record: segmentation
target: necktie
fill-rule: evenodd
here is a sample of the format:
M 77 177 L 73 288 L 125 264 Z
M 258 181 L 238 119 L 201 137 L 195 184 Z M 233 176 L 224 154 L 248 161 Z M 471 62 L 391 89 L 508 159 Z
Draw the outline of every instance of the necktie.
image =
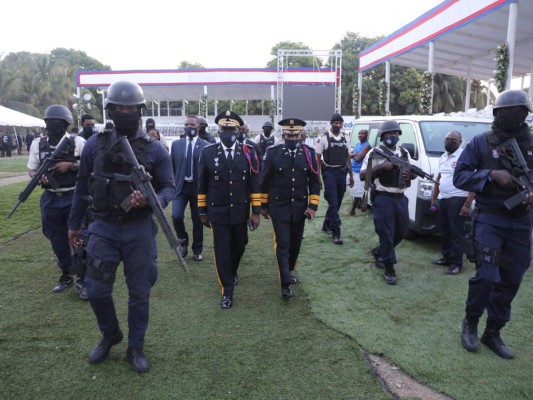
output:
M 291 160 L 292 158 L 294 161 L 295 155 L 295 151 L 290 151 Z
M 192 139 L 189 139 L 186 156 L 186 167 L 185 178 L 192 178 Z
M 231 152 L 232 152 L 232 149 L 227 149 L 228 154 L 227 155 L 227 160 L 231 162 L 233 160 Z

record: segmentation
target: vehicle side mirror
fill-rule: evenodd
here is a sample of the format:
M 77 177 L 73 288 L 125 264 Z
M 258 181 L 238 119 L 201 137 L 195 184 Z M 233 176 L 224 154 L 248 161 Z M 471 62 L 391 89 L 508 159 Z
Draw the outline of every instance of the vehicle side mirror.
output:
M 412 143 L 403 143 L 402 146 L 404 148 L 408 151 L 412 159 L 416 160 L 418 159 L 418 155 L 416 153 L 415 149 L 415 145 Z

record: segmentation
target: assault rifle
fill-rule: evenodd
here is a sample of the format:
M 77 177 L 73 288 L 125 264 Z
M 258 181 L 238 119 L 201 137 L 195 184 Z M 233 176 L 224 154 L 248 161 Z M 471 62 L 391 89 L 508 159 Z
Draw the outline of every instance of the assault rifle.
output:
M 68 137 L 64 137 L 50 156 L 45 159 L 41 164 L 39 168 L 24 190 L 18 195 L 18 201 L 8 214 L 7 216 L 8 220 L 13 214 L 19 205 L 26 200 L 40 182 L 42 176 L 48 173 L 48 170 L 58 162 L 64 159 L 67 154 L 75 147 L 74 141 Z M 55 190 L 58 186 L 58 182 L 54 179 L 52 174 L 47 175 L 49 186 Z
M 521 185 L 525 188 L 515 195 L 504 201 L 504 206 L 509 210 L 511 210 L 523 203 L 526 199 L 526 195 L 531 192 L 533 193 L 533 172 L 529 169 L 518 144 L 515 138 L 511 138 L 496 148 L 498 154 L 510 164 L 509 169 L 513 176 L 519 175 L 517 177 Z
M 407 161 L 401 158 L 394 155 L 395 154 L 390 154 L 384 151 L 378 147 L 376 147 L 372 150 L 377 154 L 383 157 L 389 161 L 400 169 L 399 184 L 399 188 L 402 189 L 406 188 L 405 179 L 402 172 L 407 171 L 419 177 L 424 178 L 433 182 L 437 183 L 433 178 L 433 174 L 428 174 L 417 166 L 411 164 Z
M 175 235 L 165 216 L 163 209 L 155 191 L 150 181 L 152 178 L 142 165 L 139 164 L 126 137 L 122 137 L 118 142 L 119 148 L 126 161 L 134 166 L 131 174 L 127 175 L 119 174 L 114 174 L 116 181 L 122 181 L 131 182 L 134 188 L 142 193 L 148 201 L 157 220 L 162 229 L 169 244 L 176 254 L 183 269 L 189 273 L 189 268 L 179 251 L 180 242 Z M 121 207 L 127 212 L 132 208 L 130 195 L 121 203 Z

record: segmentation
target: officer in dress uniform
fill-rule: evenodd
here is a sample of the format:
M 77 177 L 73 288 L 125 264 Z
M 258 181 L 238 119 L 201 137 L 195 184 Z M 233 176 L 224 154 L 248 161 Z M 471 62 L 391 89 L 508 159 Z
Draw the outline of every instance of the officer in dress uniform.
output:
M 349 172 L 349 186 L 352 187 L 354 183 L 348 144 L 345 135 L 341 131 L 343 124 L 343 117 L 336 113 L 332 115 L 330 123 L 331 127 L 330 130 L 317 139 L 315 148 L 321 168 L 325 198 L 328 203 L 328 207 L 322 229 L 324 232 L 332 234 L 333 243 L 341 245 L 343 241 L 341 237 L 341 223 L 339 211 L 346 188 L 346 173 Z
M 140 86 L 130 81 L 119 81 L 109 87 L 105 106 L 116 127 L 92 136 L 88 141 L 81 159 L 79 173 L 69 225 L 69 238 L 71 245 L 78 247 L 82 221 L 90 201 L 94 220 L 88 227 L 89 237 L 87 248 L 87 273 L 85 279 L 89 299 L 103 337 L 89 354 L 89 362 L 94 364 L 102 362 L 107 358 L 112 346 L 122 342 L 123 336 L 119 324 L 112 295 L 115 276 L 119 264 L 122 260 L 129 297 L 128 304 L 128 345 L 126 356 L 134 371 L 142 373 L 149 371 L 149 362 L 143 351 L 145 334 L 148 326 L 150 289 L 155 283 L 158 275 L 156 238 L 157 228 L 152 219 L 152 211 L 147 200 L 140 191 L 131 189 L 131 182 L 117 179 L 116 174 L 129 175 L 134 166 L 126 160 L 117 142 L 128 140 L 139 163 L 144 166 L 152 177 L 152 183 L 162 207 L 166 207 L 174 195 L 175 189 L 170 157 L 164 147 L 140 128 L 141 111 L 145 106 L 144 94 Z M 123 204 L 125 200 L 132 209 L 125 211 Z
M 533 169 L 533 149 L 530 129 L 525 120 L 529 112 L 533 112 L 533 108 L 526 92 L 519 90 L 508 90 L 500 94 L 493 108 L 494 121 L 490 131 L 474 137 L 467 145 L 460 156 L 455 169 L 453 184 L 458 188 L 476 193 L 476 208 L 473 213 L 475 258 L 476 270 L 475 276 L 470 278 L 468 294 L 466 301 L 466 315 L 463 321 L 461 339 L 463 346 L 469 351 L 474 352 L 478 351 L 478 337 L 477 328 L 479 320 L 486 309 L 488 316 L 485 330 L 480 341 L 505 360 L 515 356 L 500 338 L 500 331 L 510 319 L 512 301 L 517 293 L 525 273 L 529 267 L 531 259 L 531 206 L 533 202 L 533 194 L 525 190 L 523 199 L 509 210 L 503 203 L 525 189 L 516 177 L 520 176 L 518 165 L 509 161 L 496 148 L 510 139 L 515 139 L 529 170 Z
M 404 188 L 400 188 L 400 169 L 383 157 L 378 156 L 372 148 L 364 159 L 360 174 L 361 181 L 365 181 L 366 175 L 371 173 L 371 178 L 375 187 L 375 196 L 372 202 L 372 212 L 376 232 L 379 237 L 379 246 L 371 250 L 378 268 L 384 268 L 384 279 L 387 284 L 394 285 L 398 282 L 394 266 L 397 262 L 395 248 L 404 238 L 409 225 L 408 198 L 403 194 L 410 185 L 410 181 L 416 177 L 408 171 L 403 171 L 403 177 L 406 183 Z M 397 145 L 401 131 L 400 125 L 394 120 L 383 121 L 378 130 L 378 134 L 382 143 L 379 147 L 383 152 L 401 157 L 410 162 L 411 158 L 407 150 Z
M 68 220 L 72 204 L 78 169 L 78 163 L 85 145 L 85 140 L 78 136 L 71 138 L 67 131 L 67 127 L 73 123 L 72 115 L 69 109 L 62 105 L 51 105 L 46 109 L 44 117 L 49 136 L 38 138 L 32 141 L 29 152 L 28 167 L 30 178 L 34 176 L 43 161 L 51 155 L 62 139 L 66 137 L 73 142 L 73 145 L 52 168 L 41 177 L 41 184 L 44 190 L 40 199 L 42 230 L 44 235 L 49 239 L 58 261 L 58 265 L 61 270 L 62 274 L 52 291 L 56 293 L 64 290 L 74 283 L 69 271 L 74 267 L 68 237 Z M 81 299 L 87 300 L 86 288 L 83 282 L 83 272 L 79 272 L 75 288 Z
M 259 164 L 259 159 L 253 147 L 237 142 L 238 128 L 244 124 L 239 115 L 231 111 L 227 111 L 218 115 L 215 120 L 219 127 L 219 134 L 221 142 L 204 147 L 200 158 L 198 170 L 198 208 L 201 220 L 204 225 L 212 228 L 213 233 L 215 262 L 218 280 L 223 297 L 220 305 L 223 310 L 231 308 L 233 304 L 233 296 L 234 288 L 238 283 L 237 271 L 248 240 L 247 225 L 253 230 L 257 228 L 260 222 L 261 202 Z M 253 213 L 250 217 L 250 206 Z
M 263 165 L 261 189 L 262 193 L 261 212 L 264 218 L 271 218 L 274 231 L 274 246 L 277 258 L 283 299 L 288 299 L 294 295 L 290 285 L 297 284 L 297 279 L 290 273 L 295 270 L 303 236 L 306 218 L 313 220 L 319 203 L 320 193 L 320 186 L 318 162 L 314 150 L 301 142 L 301 134 L 306 123 L 302 120 L 294 118 L 289 118 L 278 122 L 282 129 L 285 142 L 268 148 Z

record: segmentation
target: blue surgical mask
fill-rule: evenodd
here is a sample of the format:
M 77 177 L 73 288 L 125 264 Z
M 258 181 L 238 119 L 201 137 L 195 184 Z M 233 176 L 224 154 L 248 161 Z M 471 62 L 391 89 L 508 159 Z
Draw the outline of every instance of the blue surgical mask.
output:
M 390 136 L 383 141 L 386 147 L 391 148 L 391 149 L 395 147 L 399 140 L 399 137 L 397 136 Z

